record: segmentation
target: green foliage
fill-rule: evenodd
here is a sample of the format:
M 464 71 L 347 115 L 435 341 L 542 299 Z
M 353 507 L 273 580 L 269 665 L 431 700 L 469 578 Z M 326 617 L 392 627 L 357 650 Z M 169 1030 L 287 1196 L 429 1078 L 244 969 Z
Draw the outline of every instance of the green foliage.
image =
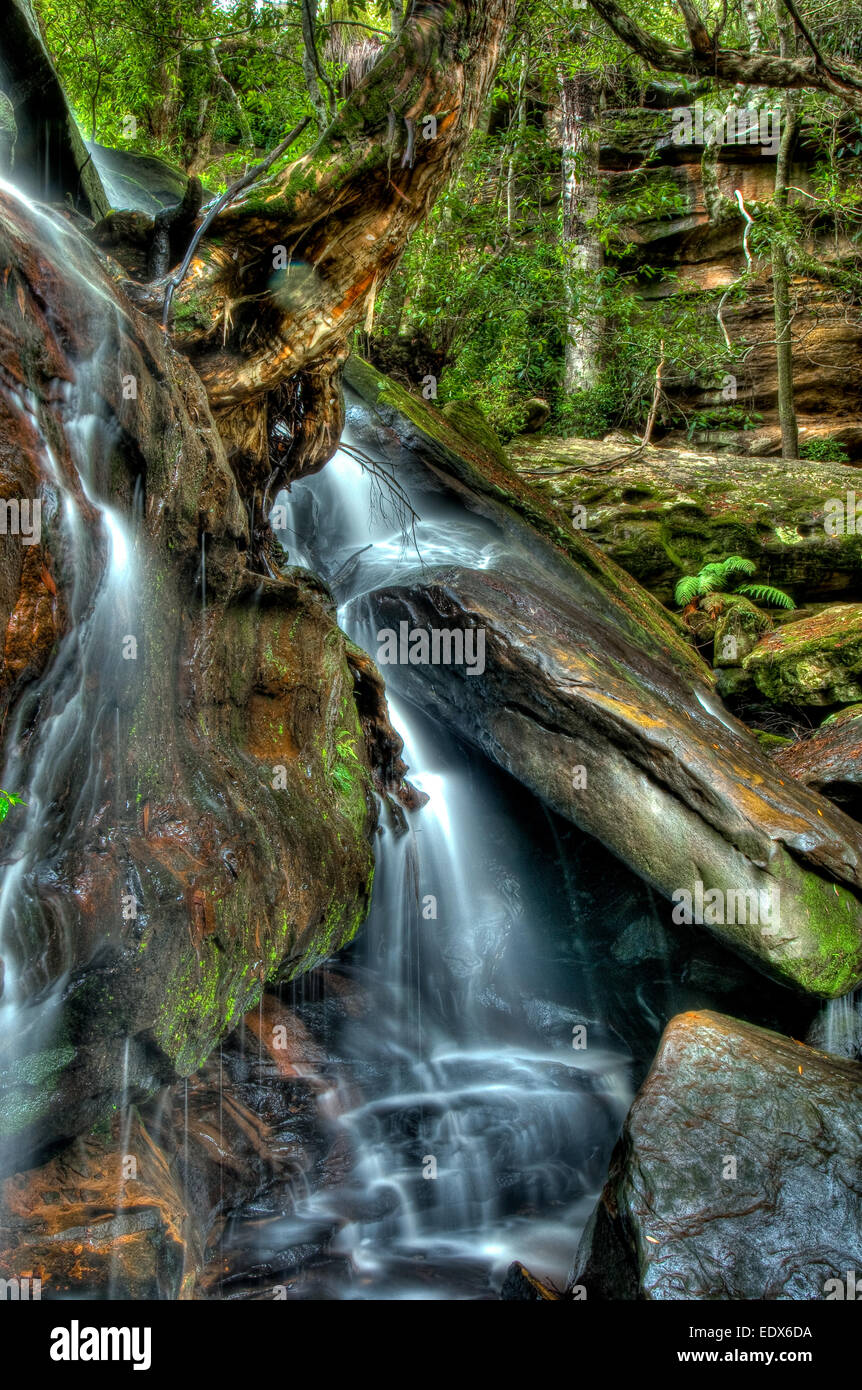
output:
M 336 739 L 336 758 L 331 773 L 332 782 L 340 792 L 345 793 L 351 789 L 353 778 L 361 766 L 355 747 L 355 737 L 351 736 L 348 730 L 342 729 L 337 732 Z
M 5 820 L 12 806 L 27 804 L 16 794 L 0 789 L 0 822 Z
M 771 585 L 761 584 L 741 583 L 740 578 L 745 575 L 752 575 L 756 569 L 755 563 L 746 557 L 732 554 L 721 561 L 705 563 L 696 575 L 682 577 L 676 585 L 674 597 L 678 606 L 685 607 L 712 594 L 739 594 L 751 599 L 754 603 L 788 609 L 794 609 L 794 602 L 785 592 Z
M 790 609 L 795 607 L 793 600 L 783 591 L 771 585 L 759 584 L 744 584 L 737 587 L 737 592 L 751 598 L 754 603 Z
M 845 463 L 849 462 L 849 456 L 844 445 L 841 441 L 828 437 L 809 439 L 801 445 L 800 454 L 802 458 L 818 461 Z
M 690 211 L 689 197 L 669 171 L 652 169 L 648 165 L 635 175 L 623 196 L 601 200 L 599 214 L 595 224 L 595 230 L 606 253 L 611 256 L 622 256 L 634 242 L 633 227 L 638 224 L 667 220 L 683 216 Z
M 763 418 L 761 412 L 749 412 L 739 406 L 728 405 L 706 409 L 692 414 L 685 420 L 687 437 L 691 441 L 697 432 L 718 429 L 741 429 L 746 431 L 756 429 Z
M 549 432 L 563 436 L 576 435 L 585 438 L 600 438 L 616 427 L 630 422 L 641 415 L 649 385 L 646 374 L 641 374 L 632 353 L 622 345 L 620 351 L 602 372 L 595 386 L 591 389 L 568 394 L 559 389 L 555 392 L 551 418 L 549 422 Z
M 201 175 L 213 188 L 224 186 L 246 168 L 255 153 L 275 146 L 289 128 L 314 109 L 302 72 L 301 0 L 74 0 L 35 0 L 46 39 L 63 84 L 86 137 L 108 145 L 159 156 Z M 323 54 L 327 35 L 349 9 L 362 32 L 363 8 L 349 0 L 331 7 L 332 21 L 318 26 L 318 54 Z M 321 70 L 335 91 L 341 65 L 320 56 Z M 371 25 L 380 24 L 380 16 L 372 5 Z

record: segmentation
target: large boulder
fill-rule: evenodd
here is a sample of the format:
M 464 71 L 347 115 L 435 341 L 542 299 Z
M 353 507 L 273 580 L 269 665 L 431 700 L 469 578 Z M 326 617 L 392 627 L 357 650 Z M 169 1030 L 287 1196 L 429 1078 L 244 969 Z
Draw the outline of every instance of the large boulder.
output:
M 848 466 L 801 460 L 764 460 L 653 447 L 635 453 L 617 441 L 518 437 L 507 449 L 507 457 L 519 473 L 576 519 L 587 536 L 665 603 L 672 603 L 675 584 L 684 573 L 696 573 L 703 563 L 739 553 L 757 562 L 757 578 L 807 598 L 833 600 L 849 590 L 855 596 L 862 585 L 862 539 L 851 530 L 841 535 L 827 535 L 825 507 L 830 498 L 841 498 L 858 487 L 858 470 Z
M 585 1290 L 587 1299 L 707 1300 L 823 1299 L 829 1294 L 828 1280 L 846 1281 L 847 1272 L 862 1269 L 862 1213 L 859 1160 L 862 1137 L 862 1066 L 820 1053 L 796 1041 L 716 1013 L 681 1014 L 669 1023 L 654 1063 L 628 1115 L 598 1207 L 584 1232 L 572 1279 Z
M 742 667 L 752 675 L 759 691 L 775 704 L 824 706 L 862 701 L 862 605 L 841 604 L 832 606 L 809 618 L 786 624 L 764 636 L 744 660 Z
M 851 820 L 805 788 L 779 776 L 748 731 L 728 714 L 710 687 L 713 676 L 658 605 L 541 498 L 442 417 L 359 363 L 351 362 L 348 379 L 371 407 L 363 421 L 351 413 L 350 424 L 396 467 L 404 452 L 499 530 L 505 561 L 492 570 L 417 570 L 411 581 L 377 591 L 373 599 L 381 624 L 394 629 L 480 629 L 484 635 L 484 670 L 469 676 L 466 665 L 401 666 L 401 679 L 420 705 L 475 744 L 563 815 L 599 839 L 662 893 L 711 891 L 780 897 L 780 920 L 705 922 L 725 943 L 780 980 L 825 997 L 845 993 L 862 980 L 862 833 Z
M 128 209 L 154 216 L 163 209 L 174 206 L 182 201 L 189 180 L 184 173 L 161 159 L 134 151 L 111 148 L 92 141 L 87 143 L 87 148 L 100 175 L 110 206 L 115 209 Z
M 0 47 L 0 90 L 5 98 L 3 145 L 11 134 L 11 175 L 16 185 L 32 198 L 70 205 L 93 221 L 107 213 L 108 201 L 96 167 L 89 155 L 44 42 L 32 0 L 10 0 L 4 7 L 3 43 Z

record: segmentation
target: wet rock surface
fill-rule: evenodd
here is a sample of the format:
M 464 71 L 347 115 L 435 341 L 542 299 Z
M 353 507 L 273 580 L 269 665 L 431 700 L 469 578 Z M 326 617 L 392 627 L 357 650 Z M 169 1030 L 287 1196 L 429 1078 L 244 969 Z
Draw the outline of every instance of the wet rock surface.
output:
M 164 1155 L 132 1109 L 95 1134 L 80 1138 L 43 1166 L 7 1177 L 0 1185 L 0 1278 L 40 1278 L 42 1299 L 174 1299 L 191 1297 L 200 1256 L 193 1222 Z
M 370 408 L 363 425 L 384 449 L 396 422 L 398 443 L 474 510 L 493 520 L 512 546 L 504 567 L 417 573 L 414 583 L 375 592 L 375 607 L 390 629 L 475 630 L 484 632 L 484 669 L 470 674 L 465 664 L 420 668 L 405 661 L 399 671 L 409 691 L 446 725 L 459 731 L 566 817 L 594 835 L 665 895 L 701 883 L 723 891 L 780 889 L 781 923 L 725 922 L 712 925 L 721 939 L 785 982 L 828 996 L 854 988 L 862 970 L 862 923 L 859 828 L 827 801 L 780 777 L 748 731 L 727 712 L 708 686 L 712 675 L 636 587 L 555 513 L 546 516 L 475 442 L 445 432 L 432 412 L 379 380 L 377 373 L 360 365 L 349 376 Z
M 0 207 L 0 242 L 10 273 L 0 315 L 0 460 L 7 495 L 40 501 L 41 533 L 9 536 L 0 570 L 0 618 L 6 625 L 0 678 L 11 789 L 24 797 L 0 829 L 0 852 L 21 881 L 4 928 L 4 1008 L 22 1000 L 1 1064 L 0 1160 L 6 1173 L 93 1127 L 119 1099 L 135 1101 L 197 1068 L 280 968 L 302 972 L 350 938 L 366 913 L 373 863 L 370 840 L 375 817 L 369 759 L 355 706 L 353 676 L 327 593 L 307 576 L 268 578 L 252 569 L 248 518 L 200 382 L 154 324 L 125 302 L 96 254 L 61 216 L 40 211 L 7 192 Z
M 859 1163 L 862 1067 L 818 1052 L 791 1039 L 709 1012 L 680 1015 L 669 1024 L 655 1061 L 628 1116 L 598 1208 L 585 1232 L 572 1280 L 587 1290 L 587 1299 L 823 1299 L 826 1282 L 860 1266 L 862 1259 L 862 1170 Z
M 763 637 L 745 659 L 742 667 L 752 675 L 760 692 L 776 704 L 823 706 L 860 701 L 862 697 L 862 605 L 840 604 L 826 608 L 814 616 L 798 622 L 789 622 Z
M 521 437 L 506 449 L 508 460 L 523 477 L 573 517 L 575 507 L 583 533 L 665 603 L 672 604 L 675 584 L 684 573 L 697 573 L 703 563 L 738 553 L 757 562 L 756 579 L 810 599 L 857 598 L 862 590 L 862 543 L 852 531 L 838 535 L 826 534 L 826 503 L 858 489 L 858 470 L 846 465 L 800 460 L 759 459 L 691 452 L 679 447 L 649 447 L 632 455 L 632 446 L 613 441 Z

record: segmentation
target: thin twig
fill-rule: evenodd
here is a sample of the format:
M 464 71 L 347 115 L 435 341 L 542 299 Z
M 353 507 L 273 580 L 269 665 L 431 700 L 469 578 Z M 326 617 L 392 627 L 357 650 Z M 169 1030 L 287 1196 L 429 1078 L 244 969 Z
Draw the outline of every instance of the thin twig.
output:
M 162 327 L 167 329 L 173 295 L 182 283 L 188 271 L 198 245 L 217 215 L 241 192 L 268 171 L 273 164 L 299 136 L 310 122 L 311 116 L 306 116 L 270 154 L 258 165 L 249 170 L 220 196 L 211 207 L 193 236 L 185 257 L 178 272 L 167 284 L 162 315 Z

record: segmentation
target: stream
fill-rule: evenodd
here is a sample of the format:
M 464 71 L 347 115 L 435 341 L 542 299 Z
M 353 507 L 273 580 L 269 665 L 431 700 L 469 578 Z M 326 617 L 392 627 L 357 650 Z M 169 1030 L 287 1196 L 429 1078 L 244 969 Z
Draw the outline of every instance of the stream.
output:
M 310 1189 L 272 1194 L 229 1221 L 219 1252 L 228 1274 L 217 1286 L 218 1297 L 497 1299 L 508 1264 L 516 1258 L 560 1289 L 564 1286 L 579 1236 L 603 1182 L 612 1146 L 668 1016 L 704 999 L 676 980 L 667 960 L 659 909 L 650 891 L 601 847 L 546 810 L 530 793 L 404 698 L 397 665 L 383 666 L 393 723 L 404 738 L 409 780 L 431 798 L 399 831 L 382 812 L 371 913 L 357 940 L 337 958 L 282 993 L 314 1042 L 314 1061 L 298 1069 L 312 1078 L 318 1122 L 345 1157 L 337 1172 Z M 290 563 L 310 568 L 332 587 L 341 628 L 374 657 L 378 648 L 374 590 L 432 566 L 530 565 L 490 523 L 465 511 L 413 467 L 399 468 L 395 496 L 350 433 L 354 400 L 340 450 L 322 472 L 278 495 L 272 520 Z M 244 1066 L 266 1075 L 257 1038 L 249 1038 Z M 618 941 L 634 941 L 629 959 Z

